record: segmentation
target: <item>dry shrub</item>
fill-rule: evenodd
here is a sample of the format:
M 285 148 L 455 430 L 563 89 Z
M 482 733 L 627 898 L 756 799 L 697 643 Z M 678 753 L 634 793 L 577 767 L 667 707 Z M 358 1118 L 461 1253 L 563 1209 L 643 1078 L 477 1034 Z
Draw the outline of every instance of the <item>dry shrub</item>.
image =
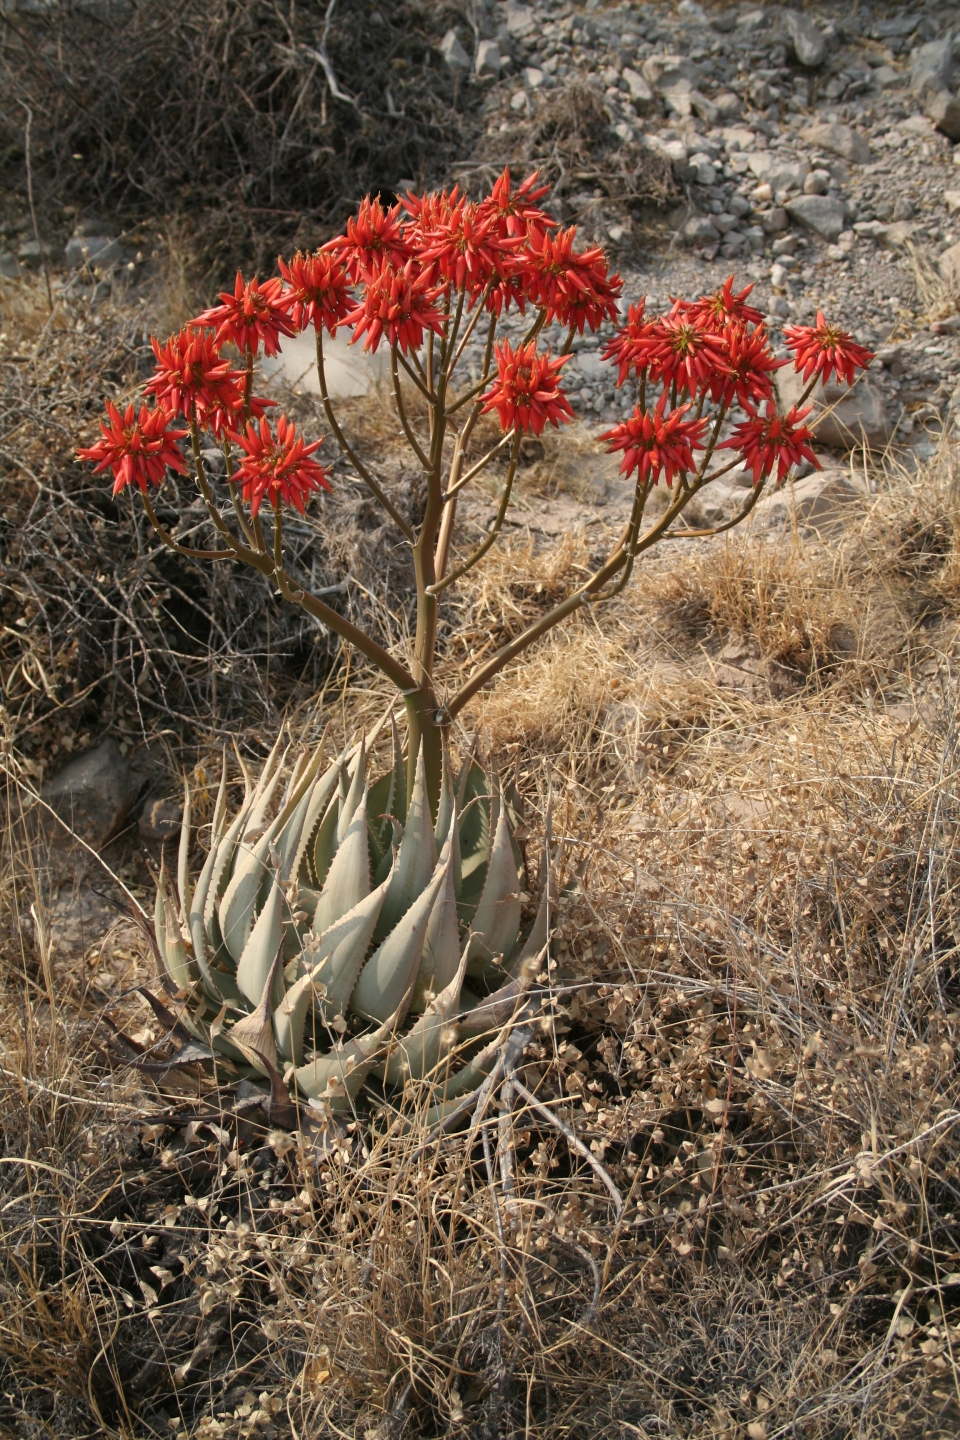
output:
M 462 144 L 463 121 L 454 102 L 454 84 L 435 49 L 442 14 L 413 2 L 376 6 L 369 0 L 334 5 L 315 0 L 290 8 L 265 0 L 218 0 L 200 7 L 164 0 L 120 5 L 70 0 L 65 3 L 6 13 L 0 33 L 0 122 L 7 184 L 22 190 L 25 105 L 33 110 L 32 149 L 35 185 L 53 220 L 56 206 L 104 207 L 110 217 L 132 223 L 160 216 L 183 216 L 189 223 L 193 258 L 222 274 L 235 262 L 272 266 L 278 246 L 315 238 L 318 225 L 338 224 L 366 191 L 391 191 L 404 179 L 420 182 L 443 169 Z M 333 83 L 350 99 L 335 98 Z

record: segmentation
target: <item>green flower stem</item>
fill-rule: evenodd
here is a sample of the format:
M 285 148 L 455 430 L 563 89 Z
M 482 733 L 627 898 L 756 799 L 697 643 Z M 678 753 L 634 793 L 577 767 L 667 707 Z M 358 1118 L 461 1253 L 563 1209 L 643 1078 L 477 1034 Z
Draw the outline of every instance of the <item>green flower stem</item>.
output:
M 408 419 L 403 401 L 398 368 L 398 348 L 394 345 L 391 349 L 391 376 L 398 415 L 407 440 L 420 462 L 423 469 L 429 473 L 432 467 L 426 454 L 413 432 Z

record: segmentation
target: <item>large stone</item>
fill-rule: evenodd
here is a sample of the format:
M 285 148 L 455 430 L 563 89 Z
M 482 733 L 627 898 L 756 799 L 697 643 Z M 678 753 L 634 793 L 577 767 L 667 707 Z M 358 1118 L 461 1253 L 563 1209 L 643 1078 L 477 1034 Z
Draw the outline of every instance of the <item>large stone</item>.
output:
M 118 831 L 130 813 L 141 791 L 142 779 L 121 754 L 115 741 L 109 739 L 74 759 L 41 788 L 41 796 L 68 827 L 95 848 L 99 848 Z
M 644 77 L 637 71 L 630 67 L 624 67 L 621 78 L 627 87 L 627 91 L 637 110 L 642 113 L 649 111 L 655 106 L 655 97 L 652 88 Z
M 801 133 L 801 138 L 812 146 L 830 151 L 853 163 L 860 164 L 870 163 L 873 155 L 866 139 L 851 127 L 837 122 L 820 122 L 806 128 Z
M 119 241 L 107 236 L 83 235 L 78 234 L 71 237 L 65 248 L 65 257 L 68 268 L 75 268 L 85 264 L 100 267 L 117 262 L 122 258 L 122 247 Z
M 719 119 L 724 120 L 735 120 L 741 116 L 743 108 L 743 103 L 741 99 L 734 91 L 722 91 L 715 94 L 713 102 L 717 108 Z
M 960 100 L 946 91 L 927 91 L 925 102 L 926 113 L 937 129 L 954 142 L 960 140 Z
M 838 533 L 863 504 L 863 497 L 845 473 L 837 468 L 826 468 L 799 479 L 786 482 L 783 487 L 764 495 L 756 507 L 757 523 L 772 525 L 795 520 L 805 528 L 825 537 Z
M 790 217 L 831 243 L 835 243 L 845 225 L 845 210 L 843 204 L 838 200 L 828 196 L 803 195 L 787 201 L 785 207 Z
M 826 40 L 824 34 L 816 25 L 810 16 L 788 8 L 783 13 L 783 22 L 791 43 L 797 61 L 806 68 L 817 68 L 822 64 L 826 54 Z
M 747 155 L 749 167 L 759 182 L 769 184 L 773 192 L 780 190 L 801 189 L 809 167 L 804 163 L 790 160 L 773 151 L 758 151 Z
M 950 90 L 953 72 L 953 36 L 949 33 L 942 38 L 923 44 L 912 53 L 911 60 L 910 86 L 915 94 L 922 95 L 929 90 Z
M 805 404 L 813 406 L 813 415 L 806 420 L 815 433 L 817 442 L 833 448 L 848 449 L 865 444 L 872 449 L 881 449 L 888 443 L 893 430 L 880 392 L 863 377 L 851 389 L 832 378 L 825 387 L 819 382 Z M 787 410 L 798 403 L 806 387 L 802 377 L 789 365 L 778 372 L 776 382 L 781 404 Z
M 532 7 L 521 5 L 508 0 L 506 11 L 506 26 L 508 31 L 512 36 L 521 37 L 531 34 L 537 26 L 537 17 Z
M 469 56 L 463 46 L 455 29 L 450 29 L 445 34 L 439 46 L 440 53 L 444 60 L 449 70 L 455 74 L 463 74 L 471 68 L 471 62 Z

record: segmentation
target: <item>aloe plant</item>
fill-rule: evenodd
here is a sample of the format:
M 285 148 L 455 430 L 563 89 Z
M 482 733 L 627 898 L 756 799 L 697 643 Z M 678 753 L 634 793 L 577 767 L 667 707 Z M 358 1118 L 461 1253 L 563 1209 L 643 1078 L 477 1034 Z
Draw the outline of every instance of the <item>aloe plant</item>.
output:
M 412 794 L 406 794 L 406 763 L 395 731 L 393 767 L 371 784 L 364 741 L 322 770 L 324 744 L 297 759 L 281 798 L 277 798 L 286 762 L 278 741 L 256 781 L 245 771 L 245 797 L 234 815 L 228 814 L 226 759 L 217 795 L 206 862 L 193 883 L 188 872 L 193 839 L 189 789 L 186 794 L 175 889 L 164 867 L 156 898 L 155 931 L 167 987 L 196 998 L 182 1018 L 186 1029 L 238 1075 L 284 1076 L 292 1094 L 326 1100 L 337 1111 L 353 1108 L 366 1081 L 389 1093 L 410 1083 L 424 1085 L 440 1110 L 476 1089 L 495 1062 L 498 1036 L 514 1010 L 525 975 L 547 941 L 547 894 L 528 936 L 521 942 L 521 889 L 518 856 L 505 800 L 471 757 L 455 779 L 444 748 L 439 806 L 431 810 L 422 753 L 417 760 Z

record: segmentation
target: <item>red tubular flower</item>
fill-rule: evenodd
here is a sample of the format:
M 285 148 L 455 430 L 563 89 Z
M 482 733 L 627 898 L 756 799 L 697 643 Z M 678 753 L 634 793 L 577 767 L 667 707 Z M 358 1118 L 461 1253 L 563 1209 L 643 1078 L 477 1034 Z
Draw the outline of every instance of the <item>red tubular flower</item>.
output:
M 816 376 L 826 382 L 832 373 L 844 378 L 849 386 L 853 384 L 856 370 L 867 368 L 875 353 L 854 342 L 852 336 L 836 325 L 828 324 L 822 312 L 818 311 L 815 326 L 785 326 L 783 332 L 787 345 L 795 354 L 795 367 L 805 382 Z
M 690 319 L 702 322 L 715 329 L 722 329 L 727 322 L 736 321 L 744 325 L 760 323 L 763 318 L 761 311 L 744 303 L 754 287 L 752 283 L 736 294 L 733 293 L 734 278 L 732 274 L 723 285 L 710 296 L 702 296 L 695 302 L 679 301 L 675 308 Z
M 114 477 L 113 494 L 117 496 L 127 485 L 136 484 L 145 494 L 148 482 L 160 486 L 168 468 L 180 474 L 186 473 L 188 467 L 176 443 L 188 431 L 170 429 L 170 415 L 159 406 L 151 411 L 144 403 L 138 413 L 134 404 L 128 406 L 123 416 L 111 402 L 106 403 L 106 420 L 100 420 L 101 437 L 93 446 L 76 449 L 78 458 L 95 463 L 95 474 L 109 467 Z
M 498 234 L 503 238 L 525 238 L 531 229 L 539 233 L 556 226 L 556 222 L 534 203 L 549 192 L 549 184 L 538 184 L 539 172 L 535 172 L 525 179 L 516 190 L 512 189 L 510 170 L 507 166 L 492 188 L 490 195 L 480 202 L 481 214 L 491 216 L 494 220 Z
M 375 352 L 384 334 L 390 346 L 397 345 L 404 354 L 420 349 L 426 328 L 442 335 L 444 317 L 435 304 L 439 291 L 429 283 L 429 272 L 416 273 L 414 260 L 410 260 L 398 271 L 389 266 L 368 274 L 360 304 L 345 317 L 345 324 L 354 328 L 352 344 L 366 333 L 365 351 Z
M 347 220 L 346 233 L 326 243 L 321 249 L 337 256 L 344 266 L 351 281 L 358 284 L 366 272 L 388 265 L 396 269 L 402 268 L 412 254 L 411 247 L 404 235 L 401 217 L 401 207 L 398 203 L 386 211 L 378 199 L 372 199 L 369 195 L 361 202 L 356 216 Z
M 725 353 L 725 374 L 718 374 L 710 386 L 711 399 L 715 402 L 722 401 L 728 406 L 735 400 L 742 406 L 748 402 L 771 398 L 773 391 L 771 375 L 788 362 L 776 360 L 769 347 L 766 331 L 762 325 L 750 331 L 745 325 L 734 322 L 726 326 L 721 337 Z
M 329 472 L 325 466 L 309 458 L 323 442 L 319 440 L 307 445 L 294 426 L 282 413 L 277 419 L 275 439 L 267 420 L 263 418 L 258 426 L 251 421 L 237 440 L 244 454 L 238 471 L 229 478 L 231 482 L 242 486 L 242 498 L 250 504 L 251 514 L 255 518 L 265 498 L 278 510 L 281 501 L 294 506 L 303 515 L 306 500 L 311 492 L 321 489 L 330 490 Z
M 535 340 L 520 345 L 515 351 L 507 340 L 496 344 L 497 380 L 481 398 L 484 414 L 496 408 L 502 430 L 507 431 L 515 427 L 535 435 L 541 435 L 547 420 L 556 427 L 573 419 L 573 413 L 566 396 L 559 387 L 560 372 L 571 355 L 551 357 L 547 354 L 538 354 Z
M 352 306 L 348 278 L 342 264 L 336 256 L 319 251 L 310 254 L 298 251 L 287 265 L 282 258 L 278 260 L 279 269 L 288 287 L 283 293 L 292 324 L 297 331 L 304 331 L 311 323 L 317 331 L 324 325 L 332 336 Z
M 561 324 L 576 324 L 582 334 L 585 323 L 592 329 L 597 329 L 604 318 L 615 319 L 617 312 L 616 299 L 623 286 L 618 274 L 610 276 L 604 252 L 597 246 L 580 252 L 574 250 L 575 227 L 550 235 L 531 228 L 527 231 L 527 245 L 517 259 L 524 266 L 528 295 L 547 310 L 546 322 L 559 320 Z
M 709 385 L 723 369 L 725 360 L 723 339 L 703 322 L 692 321 L 682 314 L 668 317 L 660 322 L 655 351 L 650 368 L 651 377 L 660 379 L 666 388 L 675 382 L 680 392 L 697 393 L 701 387 Z
M 653 361 L 658 354 L 663 337 L 662 323 L 658 318 L 650 321 L 644 319 L 646 298 L 629 307 L 627 319 L 611 339 L 607 341 L 601 353 L 601 359 L 614 361 L 619 367 L 617 386 L 622 386 L 631 372 L 638 379 L 649 370 Z
M 743 407 L 750 418 L 736 426 L 732 437 L 717 448 L 741 451 L 748 468 L 752 468 L 754 485 L 769 476 L 776 464 L 778 482 L 782 481 L 792 467 L 805 459 L 818 469 L 822 468 L 809 444 L 813 437 L 810 429 L 801 423 L 810 412 L 809 407 L 799 412 L 794 406 L 785 417 L 778 413 L 775 402 L 771 400 L 766 407 L 766 415 L 761 415 L 749 402 Z
M 281 279 L 275 277 L 260 283 L 256 278 L 245 284 L 239 270 L 236 276 L 234 293 L 220 292 L 221 304 L 205 311 L 189 324 L 215 328 L 215 343 L 218 348 L 230 341 L 244 354 L 256 354 L 262 344 L 266 356 L 273 356 L 278 353 L 281 336 L 289 336 L 295 333 L 288 314 Z
M 156 371 L 144 390 L 155 395 L 159 404 L 171 414 L 180 414 L 204 427 L 209 424 L 219 434 L 223 424 L 243 409 L 244 375 L 222 358 L 213 337 L 201 330 L 186 327 L 162 345 L 152 336 L 151 343 L 157 362 Z
M 689 473 L 695 469 L 693 451 L 703 449 L 701 438 L 707 423 L 706 419 L 684 421 L 683 417 L 690 408 L 689 404 L 680 405 L 666 414 L 667 395 L 660 397 L 654 410 L 643 412 L 636 406 L 632 416 L 600 437 L 607 442 L 609 452 L 624 451 L 620 472 L 628 476 L 637 469 L 642 483 L 657 483 L 662 473 L 669 488 L 675 475 Z
M 493 216 L 484 216 L 477 205 L 462 198 L 444 215 L 437 218 L 423 234 L 416 258 L 424 267 L 436 264 L 438 278 L 459 290 L 464 287 L 472 299 L 482 293 L 490 279 L 502 265 L 505 249 L 514 248 L 517 242 L 505 242 L 499 237 Z

